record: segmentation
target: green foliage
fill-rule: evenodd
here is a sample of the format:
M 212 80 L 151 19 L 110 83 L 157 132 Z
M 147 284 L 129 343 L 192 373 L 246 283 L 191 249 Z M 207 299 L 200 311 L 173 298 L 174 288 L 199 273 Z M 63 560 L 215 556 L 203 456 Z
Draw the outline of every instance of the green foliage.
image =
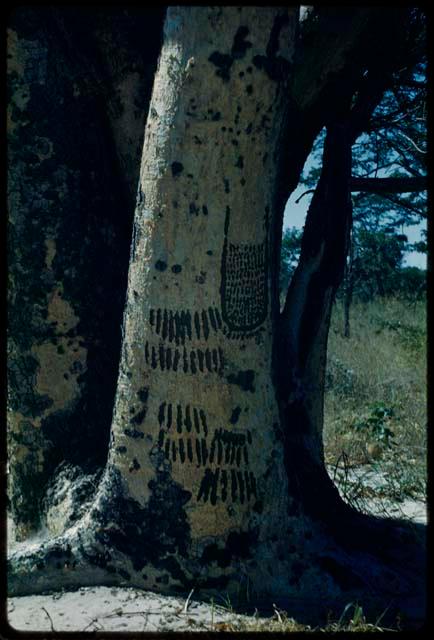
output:
M 388 232 L 383 230 L 373 231 L 362 228 L 356 228 L 353 233 L 353 250 L 349 267 L 351 277 L 352 295 L 363 301 L 372 300 L 376 295 L 383 296 L 392 295 L 400 289 L 400 272 L 407 240 L 406 236 Z M 343 289 L 350 285 L 345 281 Z
M 285 291 L 296 267 L 299 259 L 301 248 L 301 242 L 303 231 L 294 227 L 285 229 L 282 237 L 281 252 L 280 287 L 280 291 Z
M 394 415 L 394 411 L 393 407 L 386 407 L 380 404 L 381 405 L 373 405 L 369 413 L 353 424 L 353 428 L 358 431 L 362 431 L 366 432 L 375 440 L 384 444 L 389 448 L 393 443 L 393 439 L 395 435 L 388 425 L 390 424 L 390 420 Z

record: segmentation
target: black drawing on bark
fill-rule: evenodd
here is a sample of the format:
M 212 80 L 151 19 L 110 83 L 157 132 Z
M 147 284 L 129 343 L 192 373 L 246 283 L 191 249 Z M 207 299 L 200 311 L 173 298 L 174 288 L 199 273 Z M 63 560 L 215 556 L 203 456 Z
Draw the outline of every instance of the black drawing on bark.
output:
M 249 332 L 261 325 L 266 318 L 268 305 L 268 275 L 267 250 L 268 212 L 265 218 L 265 238 L 263 242 L 255 244 L 242 243 L 236 244 L 229 242 L 230 208 L 226 206 L 226 211 L 221 271 L 221 304 L 223 320 L 231 331 Z
M 192 312 L 187 310 L 150 309 L 149 316 L 149 322 L 154 332 L 164 340 L 168 339 L 170 343 L 174 342 L 177 346 L 185 344 L 186 339 L 191 340 L 195 338 L 207 340 L 212 332 L 216 333 L 222 329 L 222 322 L 219 310 L 210 306 L 208 309 L 204 309 Z
M 158 416 L 159 427 L 158 446 L 164 453 L 167 460 L 172 463 L 191 464 L 205 468 L 197 496 L 197 500 L 209 501 L 214 505 L 219 497 L 223 501 L 239 502 L 243 503 L 256 495 L 256 479 L 253 473 L 245 468 L 249 466 L 249 447 L 252 443 L 252 435 L 249 429 L 244 432 L 223 428 L 214 429 L 211 440 L 209 440 L 210 431 L 205 411 L 198 407 L 162 402 L 159 407 Z
M 181 370 L 185 373 L 197 374 L 198 373 L 214 373 L 221 377 L 223 376 L 224 364 L 224 356 L 221 347 L 216 348 L 196 349 L 187 350 L 186 348 L 178 349 L 175 347 L 169 347 L 161 342 L 157 345 L 153 345 L 149 341 L 145 341 L 145 362 L 150 365 L 153 369 L 159 369 L 162 371 L 176 371 Z

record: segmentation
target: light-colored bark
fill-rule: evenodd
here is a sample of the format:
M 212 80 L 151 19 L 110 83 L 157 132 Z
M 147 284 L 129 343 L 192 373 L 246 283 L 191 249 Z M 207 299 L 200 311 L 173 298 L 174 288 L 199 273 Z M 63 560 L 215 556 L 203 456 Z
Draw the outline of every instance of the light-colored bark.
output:
M 285 26 L 276 33 L 277 52 L 289 64 L 296 17 L 274 10 L 203 9 L 169 10 L 163 51 L 159 64 L 145 137 L 140 183 L 141 201 L 137 207 L 128 288 L 123 348 L 113 426 L 114 441 L 110 461 L 123 474 L 130 495 L 143 505 L 149 498 L 149 486 L 163 467 L 191 495 L 186 507 L 192 539 L 221 535 L 232 527 L 243 528 L 260 508 L 260 519 L 274 530 L 276 515 L 283 512 L 286 492 L 280 455 L 278 407 L 270 380 L 272 337 L 268 230 L 272 222 L 278 148 L 286 101 L 280 83 L 252 62 L 259 56 L 266 58 L 271 32 L 280 18 Z M 138 448 L 136 431 L 146 435 Z M 252 147 L 264 150 L 264 154 L 252 154 Z M 226 55 L 231 60 L 223 66 L 219 61 Z M 277 460 L 270 473 L 270 459 Z

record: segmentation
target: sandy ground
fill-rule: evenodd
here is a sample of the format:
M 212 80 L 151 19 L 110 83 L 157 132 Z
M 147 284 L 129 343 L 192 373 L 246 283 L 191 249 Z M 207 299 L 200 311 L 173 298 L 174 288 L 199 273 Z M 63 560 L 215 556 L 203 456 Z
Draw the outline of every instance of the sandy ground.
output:
M 169 631 L 199 631 L 226 630 L 228 625 L 246 628 L 245 624 L 256 622 L 250 617 L 236 615 L 221 603 L 211 604 L 195 601 L 193 594 L 187 599 L 163 596 L 149 592 L 128 588 L 90 587 L 73 592 L 60 592 L 44 595 L 9 598 L 7 602 L 8 610 L 8 622 L 14 629 L 22 631 L 81 631 L 85 632 L 106 631 L 164 632 Z M 377 497 L 363 500 L 359 507 L 364 511 L 386 516 L 399 518 L 404 517 L 417 522 L 425 523 L 427 519 L 426 502 L 408 499 L 396 502 Z M 358 482 L 362 473 L 364 485 L 378 486 L 381 479 L 368 469 L 361 468 L 353 473 L 351 481 Z M 41 540 L 40 536 L 23 543 L 10 545 L 15 549 L 25 545 L 36 544 Z
M 185 599 L 158 595 L 150 592 L 127 588 L 89 587 L 77 591 L 15 598 L 8 599 L 8 620 L 13 629 L 27 631 L 133 631 L 137 632 L 198 631 L 225 630 L 225 625 L 241 623 L 249 618 L 234 614 L 218 605 L 212 605 Z

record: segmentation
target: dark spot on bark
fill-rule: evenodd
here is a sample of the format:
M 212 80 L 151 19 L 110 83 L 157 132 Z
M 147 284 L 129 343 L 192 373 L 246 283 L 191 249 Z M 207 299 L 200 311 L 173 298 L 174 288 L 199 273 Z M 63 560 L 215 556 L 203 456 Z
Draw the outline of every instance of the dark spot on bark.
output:
M 244 177 L 242 179 L 241 177 L 240 183 L 243 187 L 246 183 L 246 181 Z
M 248 95 L 252 95 L 253 91 L 253 86 L 250 84 L 246 86 L 246 92 Z
M 255 56 L 252 61 L 256 68 L 264 70 L 271 79 L 278 81 L 288 78 L 291 68 L 291 64 L 288 60 L 277 54 L 279 47 L 279 36 L 282 29 L 288 22 L 289 19 L 287 15 L 280 15 L 275 18 L 266 50 L 266 56 L 259 55 Z
M 202 207 L 202 211 L 204 215 L 208 215 L 208 209 L 206 205 L 203 205 Z
M 171 166 L 172 174 L 173 177 L 177 177 L 183 170 L 184 168 L 181 162 L 174 161 Z
M 140 412 L 130 419 L 130 424 L 135 425 L 141 425 L 146 416 L 147 411 L 147 407 L 144 407 Z
M 130 574 L 125 570 L 121 568 L 120 567 L 117 571 L 118 574 L 123 578 L 129 581 L 131 578 Z
M 346 589 L 356 588 L 362 586 L 363 582 L 351 569 L 348 565 L 343 565 L 341 564 L 333 558 L 329 557 L 319 557 L 318 563 L 325 571 L 329 573 L 341 588 Z
M 103 495 L 98 517 L 99 532 L 96 534 L 98 542 L 105 548 L 112 547 L 130 558 L 135 571 L 143 571 L 149 563 L 158 569 L 163 569 L 171 573 L 172 566 L 170 556 L 187 557 L 190 543 L 190 531 L 184 505 L 191 499 L 191 493 L 185 490 L 164 471 L 157 471 L 157 477 L 149 482 L 150 497 L 145 507 L 123 494 L 121 476 L 117 470 L 111 469 L 109 485 Z M 192 588 L 179 567 L 178 578 L 186 588 Z M 121 523 L 121 528 L 112 528 L 111 522 Z M 159 464 L 157 458 L 154 464 Z
M 241 412 L 241 409 L 238 405 L 232 412 L 232 414 L 230 420 L 231 424 L 235 424 L 237 423 Z
M 241 71 L 239 74 L 239 77 L 242 78 L 243 78 L 245 74 L 243 74 L 245 73 Z
M 195 215 L 197 216 L 199 213 L 199 209 L 194 203 L 190 203 L 189 206 L 189 210 L 190 214 Z
M 243 558 L 248 558 L 251 554 L 251 548 L 257 538 L 257 532 L 253 530 L 249 532 L 231 532 L 228 536 L 226 544 L 226 548 L 231 554 Z
M 230 193 L 230 191 L 229 180 L 226 178 L 224 178 L 224 187 L 225 193 Z
M 240 26 L 235 34 L 231 50 L 232 57 L 235 59 L 239 59 L 244 57 L 248 49 L 252 47 L 252 42 L 245 40 L 250 30 L 245 26 Z
M 177 274 L 181 272 L 182 270 L 182 266 L 178 264 L 174 265 L 173 265 L 171 269 L 173 273 Z
M 141 402 L 146 403 L 148 399 L 149 393 L 149 388 L 147 387 L 143 387 L 137 391 L 137 395 Z
M 256 501 L 252 508 L 253 508 L 253 510 L 260 514 L 261 513 L 263 512 L 263 503 L 261 500 L 257 500 L 259 501 Z
M 230 69 L 233 63 L 233 59 L 231 55 L 221 53 L 217 51 L 215 51 L 209 56 L 208 60 L 217 67 L 216 75 L 222 78 L 223 81 L 229 81 L 230 77 Z
M 235 166 L 241 169 L 245 167 L 244 166 L 243 156 L 239 156 L 237 162 L 236 161 Z
M 209 564 L 213 562 L 217 563 L 219 567 L 228 567 L 231 561 L 231 556 L 230 552 L 226 549 L 221 549 L 214 543 L 209 545 L 204 548 L 201 559 L 203 563 Z
M 131 462 L 129 466 L 129 470 L 130 472 L 139 470 L 141 468 L 139 463 L 137 459 L 135 457 L 132 462 Z
M 255 372 L 252 370 L 247 370 L 243 371 L 239 371 L 237 375 L 231 374 L 226 378 L 230 384 L 234 384 L 240 387 L 243 391 L 247 391 L 254 392 L 255 390 L 253 384 L 255 376 Z
M 213 255 L 213 251 L 211 250 L 209 250 L 205 253 L 208 253 L 206 254 L 210 256 Z
M 232 142 L 232 145 L 237 146 L 238 146 L 238 141 L 235 139 L 234 139 L 230 142 Z
M 158 260 L 155 264 L 155 268 L 161 272 L 166 270 L 167 269 L 167 265 L 164 261 L 160 260 Z
M 212 117 L 212 121 L 219 121 L 221 118 L 221 114 L 220 112 L 216 112 Z
M 116 446 L 116 451 L 121 454 L 122 454 L 126 453 L 127 449 L 125 446 L 118 446 L 117 448 Z
M 124 433 L 129 437 L 136 439 L 140 438 L 144 438 L 144 434 L 141 432 L 135 429 L 124 429 Z

